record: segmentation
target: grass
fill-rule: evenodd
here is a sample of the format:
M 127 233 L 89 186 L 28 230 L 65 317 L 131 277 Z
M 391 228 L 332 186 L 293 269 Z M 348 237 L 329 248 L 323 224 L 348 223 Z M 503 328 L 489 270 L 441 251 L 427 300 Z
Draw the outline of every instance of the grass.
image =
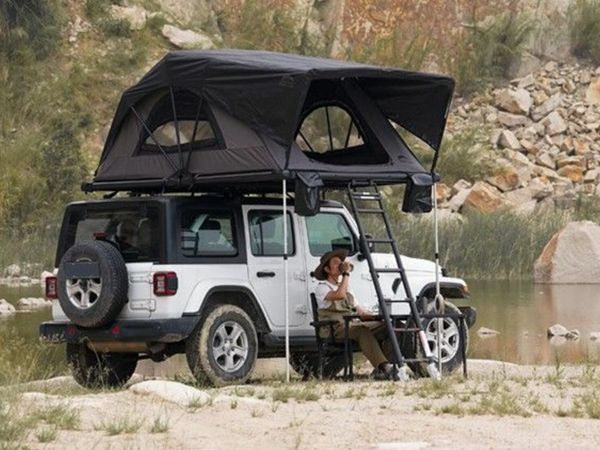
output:
M 593 63 L 600 63 L 600 39 L 597 38 L 600 36 L 600 0 L 577 0 L 571 4 L 568 13 L 571 49 L 573 54 L 579 57 L 590 59 Z
M 59 429 L 64 430 L 78 430 L 80 427 L 80 414 L 78 410 L 73 409 L 67 405 L 61 404 L 52 405 L 41 407 L 33 412 L 32 417 L 35 421 L 42 421 Z
M 164 433 L 168 432 L 169 428 L 169 419 L 162 416 L 160 416 L 155 418 L 149 430 L 151 434 L 152 433 L 155 434 Z
M 316 401 L 320 399 L 320 394 L 316 390 L 311 387 L 296 387 L 287 386 L 274 389 L 272 393 L 272 400 L 275 402 L 287 403 L 290 399 L 294 399 L 298 402 L 305 402 Z
M 55 441 L 55 440 L 57 436 L 57 429 L 54 427 L 46 427 L 37 431 L 35 434 L 36 439 L 41 443 L 49 443 Z
M 122 416 L 114 419 L 103 421 L 95 426 L 95 431 L 104 431 L 109 436 L 114 436 L 124 434 L 132 434 L 138 432 L 141 428 L 144 422 L 143 418 L 139 418 L 127 416 Z

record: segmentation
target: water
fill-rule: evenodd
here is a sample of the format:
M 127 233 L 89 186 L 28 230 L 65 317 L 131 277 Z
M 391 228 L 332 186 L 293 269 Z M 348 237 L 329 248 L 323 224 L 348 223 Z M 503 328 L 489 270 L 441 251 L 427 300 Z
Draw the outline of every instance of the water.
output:
M 556 358 L 565 363 L 581 363 L 600 358 L 600 342 L 589 341 L 589 332 L 600 331 L 600 285 L 577 285 L 559 286 L 535 285 L 531 282 L 477 281 L 470 280 L 469 284 L 472 295 L 468 301 L 457 302 L 457 304 L 469 304 L 477 309 L 478 319 L 470 334 L 470 358 L 498 359 L 523 364 L 555 364 Z M 50 320 L 50 309 L 29 313 L 20 313 L 10 318 L 0 320 L 0 327 L 14 327 L 17 334 L 33 342 L 38 339 L 38 327 L 41 321 Z M 554 323 L 559 323 L 570 329 L 579 329 L 582 338 L 575 342 L 551 343 L 546 336 L 546 329 Z M 21 297 L 41 295 L 39 286 L 23 288 L 0 287 L 0 297 L 14 304 Z M 482 338 L 475 332 L 482 326 L 501 332 L 496 337 Z

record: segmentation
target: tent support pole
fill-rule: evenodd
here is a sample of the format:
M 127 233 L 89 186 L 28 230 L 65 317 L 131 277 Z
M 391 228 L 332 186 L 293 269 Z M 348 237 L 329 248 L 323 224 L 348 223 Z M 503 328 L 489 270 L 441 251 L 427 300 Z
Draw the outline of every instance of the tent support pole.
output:
M 432 191 L 433 199 L 433 212 L 435 257 L 435 289 L 436 293 L 435 298 L 435 305 L 438 313 L 444 314 L 445 308 L 444 298 L 441 293 L 439 275 L 440 268 L 439 257 L 439 231 L 437 199 L 437 183 L 434 183 Z M 438 318 L 436 326 L 437 354 L 438 370 L 441 377 L 442 373 L 441 339 L 441 331 L 445 318 Z
M 289 314 L 288 282 L 288 257 L 287 234 L 287 180 L 283 177 L 282 188 L 283 199 L 282 204 L 283 212 L 282 216 L 283 220 L 283 230 L 284 252 L 283 258 L 284 268 L 283 284 L 284 286 L 284 304 L 285 326 L 285 346 L 286 368 L 286 382 L 290 383 L 290 370 L 289 361 L 290 357 Z

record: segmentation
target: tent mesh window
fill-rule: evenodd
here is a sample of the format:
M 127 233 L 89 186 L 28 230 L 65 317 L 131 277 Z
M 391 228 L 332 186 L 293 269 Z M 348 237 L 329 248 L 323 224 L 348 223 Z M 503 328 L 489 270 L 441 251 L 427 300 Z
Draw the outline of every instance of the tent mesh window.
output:
M 180 143 L 182 151 L 187 151 L 205 148 L 215 148 L 217 144 L 216 134 L 205 104 L 200 97 L 187 90 L 180 90 L 173 93 L 173 102 L 169 91 L 158 100 L 152 109 L 146 121 L 150 133 L 144 127 L 140 140 L 140 151 L 154 153 L 160 151 L 159 145 L 166 151 L 178 151 Z M 179 144 L 177 137 L 179 132 Z

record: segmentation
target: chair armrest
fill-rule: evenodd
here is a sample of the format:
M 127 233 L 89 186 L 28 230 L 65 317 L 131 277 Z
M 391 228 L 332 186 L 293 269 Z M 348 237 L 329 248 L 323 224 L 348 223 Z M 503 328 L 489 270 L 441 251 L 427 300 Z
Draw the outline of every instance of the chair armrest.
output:
M 319 327 L 333 325 L 337 323 L 337 321 L 333 320 L 317 320 L 319 321 L 314 321 L 310 323 L 310 325 L 316 328 Z

